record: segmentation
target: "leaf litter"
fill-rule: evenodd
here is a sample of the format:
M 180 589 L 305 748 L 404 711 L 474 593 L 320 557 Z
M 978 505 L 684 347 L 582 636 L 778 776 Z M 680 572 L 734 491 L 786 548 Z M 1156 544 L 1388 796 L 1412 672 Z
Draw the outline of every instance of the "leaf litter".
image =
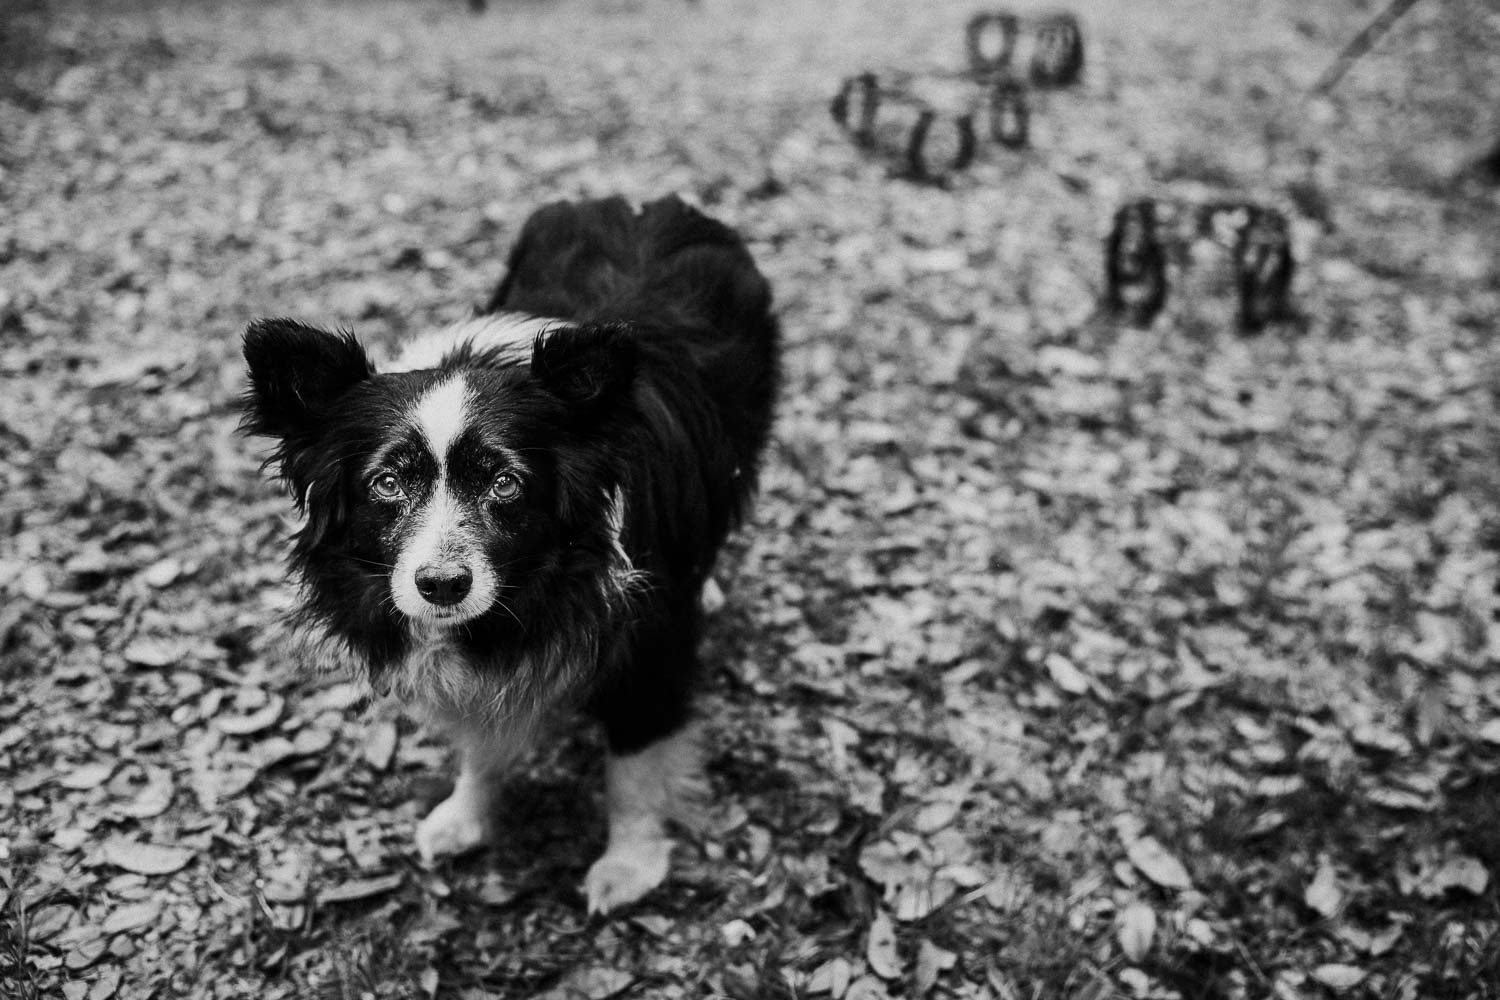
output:
M 1080 89 L 1051 96 L 1024 157 L 990 150 L 948 191 L 893 182 L 833 133 L 822 105 L 843 67 L 950 65 L 968 8 L 817 9 L 772 2 L 738 10 L 528 8 L 499 40 L 460 5 L 426 14 L 380 4 L 356 24 L 337 10 L 268 4 L 137 19 L 49 4 L 18 93 L 0 81 L 0 379 L 0 522 L 0 974 L 65 997 L 170 996 L 192 969 L 203 996 L 784 996 L 788 985 L 836 997 L 1182 996 L 1187 984 L 1223 995 L 1478 995 L 1493 948 L 1497 747 L 1496 358 L 1493 197 L 1442 165 L 1460 140 L 1451 124 L 1500 97 L 1483 62 L 1493 28 L 1467 4 L 1413 11 L 1410 42 L 1454 55 L 1435 81 L 1391 37 L 1340 85 L 1338 115 L 1259 127 L 1360 24 L 1360 13 L 1274 5 L 1226 35 L 1215 7 L 1175 2 L 1125 22 L 1100 9 L 1084 16 L 1090 68 Z M 409 837 L 448 751 L 408 724 L 367 712 L 357 687 L 303 676 L 274 636 L 295 598 L 281 571 L 289 510 L 235 432 L 236 332 L 249 316 L 285 309 L 383 343 L 446 322 L 491 284 L 518 222 L 535 205 L 577 192 L 653 197 L 678 187 L 745 232 L 776 288 L 787 330 L 787 386 L 756 517 L 716 572 L 727 598 L 705 631 L 716 826 L 674 853 L 674 879 L 617 922 L 588 923 L 575 890 L 598 839 L 589 736 L 538 755 L 512 790 L 497 850 L 418 876 Z M 1293 215 L 1303 261 L 1296 320 L 1248 340 L 1233 334 L 1230 298 L 1200 261 L 1182 270 L 1154 327 L 1127 330 L 1097 313 L 1100 221 L 1137 190 L 1203 199 L 1252 189 L 1327 211 Z M 1213 64 L 1182 57 L 1184 37 L 1218 43 Z

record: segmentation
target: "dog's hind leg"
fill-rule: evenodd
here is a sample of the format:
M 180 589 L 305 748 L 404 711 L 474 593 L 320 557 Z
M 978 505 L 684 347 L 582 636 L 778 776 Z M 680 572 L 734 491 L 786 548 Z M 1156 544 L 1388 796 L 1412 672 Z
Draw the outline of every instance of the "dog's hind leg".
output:
M 615 681 L 597 694 L 590 711 L 604 724 L 610 753 L 606 763 L 606 795 L 609 831 L 606 851 L 589 870 L 584 886 L 590 913 L 605 913 L 636 901 L 663 882 L 668 871 L 672 843 L 667 827 L 669 821 L 693 827 L 703 787 L 697 728 L 691 721 L 691 694 L 698 665 L 695 651 L 697 628 L 696 594 L 689 596 L 656 628 L 636 637 L 627 668 L 615 673 Z
M 589 868 L 584 887 L 590 913 L 605 913 L 640 899 L 666 879 L 672 845 L 666 826 L 667 820 L 688 821 L 702 781 L 695 727 L 688 726 L 631 754 L 611 754 L 606 765 L 606 778 L 609 832 L 606 852 Z

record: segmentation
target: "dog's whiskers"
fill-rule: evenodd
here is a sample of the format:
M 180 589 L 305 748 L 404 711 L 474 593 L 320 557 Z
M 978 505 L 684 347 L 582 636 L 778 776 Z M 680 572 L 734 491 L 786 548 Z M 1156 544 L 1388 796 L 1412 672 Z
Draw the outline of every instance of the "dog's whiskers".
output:
M 525 624 L 519 616 L 503 601 L 497 597 L 494 604 L 512 617 L 517 623 L 524 635 L 527 632 Z

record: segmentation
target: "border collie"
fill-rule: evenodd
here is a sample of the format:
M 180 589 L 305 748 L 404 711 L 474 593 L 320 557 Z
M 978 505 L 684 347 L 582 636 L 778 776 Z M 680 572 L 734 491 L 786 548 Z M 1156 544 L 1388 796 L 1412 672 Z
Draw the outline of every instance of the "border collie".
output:
M 489 840 L 494 783 L 550 725 L 579 710 L 601 722 L 607 739 L 608 846 L 583 883 L 591 913 L 634 902 L 665 879 L 670 851 L 666 820 L 680 819 L 698 775 L 690 719 L 702 590 L 725 537 L 747 512 L 769 428 L 778 375 L 778 331 L 768 285 L 736 232 L 669 196 L 636 210 L 621 199 L 552 204 L 529 217 L 489 304 L 473 318 L 408 344 L 393 363 L 378 369 L 356 339 L 282 318 L 253 321 L 243 339 L 249 377 L 243 428 L 276 441 L 271 458 L 304 516 L 289 559 L 303 586 L 302 622 L 356 663 L 375 689 L 392 693 L 453 739 L 461 763 L 454 791 L 417 826 L 416 845 L 424 862 L 476 848 Z

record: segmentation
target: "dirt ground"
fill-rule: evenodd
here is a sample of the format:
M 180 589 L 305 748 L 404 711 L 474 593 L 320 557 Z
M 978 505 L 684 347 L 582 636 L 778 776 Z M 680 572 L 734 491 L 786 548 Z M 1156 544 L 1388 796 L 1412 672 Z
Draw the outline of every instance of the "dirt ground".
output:
M 900 69 L 954 101 L 969 3 L 626 0 L 537 2 L 266 2 L 68 6 L 23 0 L 0 18 L 0 604 L 0 998 L 554 998 L 1414 998 L 1500 996 L 1500 628 L 1495 587 L 1500 550 L 1500 195 L 1472 162 L 1500 139 L 1500 12 L 1481 0 L 1420 2 L 1327 99 L 1304 92 L 1378 4 L 1169 0 L 1081 5 L 1089 62 L 1079 87 L 1034 97 L 1031 149 L 982 147 L 978 163 L 946 189 L 908 183 L 854 149 L 826 114 L 838 78 L 865 68 Z M 682 192 L 743 231 L 775 288 L 786 333 L 786 384 L 758 511 L 719 570 L 727 601 L 708 627 L 711 821 L 679 849 L 669 884 L 613 919 L 587 918 L 577 884 L 604 841 L 596 734 L 560 737 L 507 792 L 500 847 L 430 872 L 414 862 L 412 825 L 445 790 L 445 748 L 344 681 L 300 671 L 279 629 L 295 596 L 281 569 L 291 504 L 257 468 L 264 448 L 236 435 L 240 334 L 249 318 L 278 314 L 350 329 L 379 346 L 458 317 L 488 293 L 525 214 L 558 197 Z M 1101 239 L 1114 207 L 1133 195 L 1256 198 L 1289 214 L 1299 263 L 1292 319 L 1253 337 L 1237 332 L 1224 247 L 1198 245 L 1154 325 L 1137 330 L 1103 314 Z

